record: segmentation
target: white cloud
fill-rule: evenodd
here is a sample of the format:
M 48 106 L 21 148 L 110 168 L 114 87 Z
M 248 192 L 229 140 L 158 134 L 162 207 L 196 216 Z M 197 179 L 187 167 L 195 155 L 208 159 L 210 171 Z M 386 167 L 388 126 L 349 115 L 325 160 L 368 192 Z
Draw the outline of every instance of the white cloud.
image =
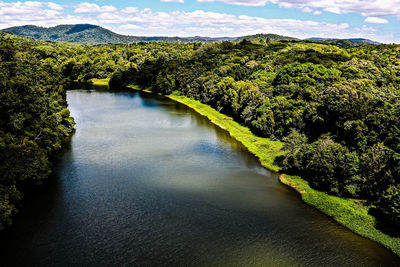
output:
M 268 4 L 276 4 L 282 8 L 295 8 L 302 9 L 306 8 L 322 10 L 338 14 L 353 13 L 357 13 L 363 16 L 373 16 L 377 17 L 382 16 L 396 16 L 400 17 L 400 0 L 196 0 L 199 2 L 221 2 L 234 5 L 253 6 L 264 6 Z
M 184 0 L 159 0 L 162 2 L 171 2 L 184 3 Z
M 126 13 L 135 13 L 139 11 L 139 9 L 135 7 L 127 7 L 123 9 L 122 8 L 121 12 Z
M 108 12 L 112 12 L 117 10 L 118 9 L 113 6 L 100 6 L 94 3 L 93 3 L 84 2 L 77 5 L 75 11 L 74 9 L 74 13 L 89 13 Z
M 120 26 L 114 26 L 115 30 L 133 35 L 142 35 L 193 36 L 197 35 L 210 36 L 236 36 L 260 33 L 273 33 L 304 38 L 314 36 L 343 38 L 360 37 L 383 40 L 378 38 L 377 29 L 372 27 L 352 28 L 348 23 L 335 24 L 308 20 L 286 19 L 267 19 L 259 17 L 254 17 L 245 15 L 237 16 L 225 13 L 211 12 L 200 10 L 189 12 L 180 11 L 164 12 L 154 12 L 149 9 L 129 9 L 129 14 L 126 8 L 120 11 L 99 13 L 96 17 L 101 24 L 123 24 Z
M 386 36 L 376 28 L 367 26 L 356 28 L 346 23 L 328 23 L 320 21 L 293 19 L 269 19 L 244 15 L 238 16 L 231 14 L 199 10 L 188 12 L 182 11 L 156 12 L 148 8 L 142 9 L 134 7 L 127 7 L 120 9 L 110 6 L 100 6 L 94 3 L 85 2 L 73 7 L 76 12 L 72 14 L 46 2 L 21 2 L 7 3 L 0 1 L 0 24 L 1 28 L 31 24 L 42 26 L 52 26 L 61 24 L 89 23 L 103 26 L 117 32 L 132 35 L 152 36 L 156 35 L 167 36 L 194 36 L 198 35 L 207 36 L 237 36 L 261 33 L 273 33 L 302 38 L 317 36 L 331 38 L 340 38 L 361 37 L 386 42 L 400 41 L 393 36 Z M 315 14 L 321 10 L 314 10 Z
M 250 6 L 265 6 L 268 1 L 269 0 L 196 0 L 199 2 L 213 2 L 217 1 L 222 2 L 229 4 L 235 5 Z
M 383 24 L 387 24 L 389 22 L 388 20 L 376 17 L 368 17 L 363 21 L 367 23 Z
M 143 28 L 139 26 L 134 24 L 124 24 L 126 25 L 122 25 L 118 27 L 120 30 L 128 33 L 132 31 L 133 30 L 138 30 Z
M 57 10 L 63 10 L 64 8 L 62 6 L 52 2 L 48 2 L 47 5 L 50 9 Z
M 97 24 L 99 23 L 95 18 L 74 16 L 63 13 L 63 7 L 53 2 L 46 2 L 32 1 L 8 3 L 0 1 L 0 24 L 2 28 L 32 24 L 39 26 L 52 26 L 62 24 L 88 23 Z

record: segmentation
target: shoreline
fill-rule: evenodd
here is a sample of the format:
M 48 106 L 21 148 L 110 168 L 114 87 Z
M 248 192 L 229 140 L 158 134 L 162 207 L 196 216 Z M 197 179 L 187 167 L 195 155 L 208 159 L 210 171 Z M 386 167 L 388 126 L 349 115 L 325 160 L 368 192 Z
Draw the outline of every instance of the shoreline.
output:
M 373 216 L 368 213 L 370 208 L 363 205 L 362 200 L 350 199 L 346 199 L 330 195 L 324 192 L 318 191 L 310 187 L 307 181 L 300 177 L 280 173 L 280 167 L 274 163 L 275 158 L 283 154 L 281 150 L 283 143 L 279 141 L 274 141 L 267 138 L 257 137 L 246 127 L 241 125 L 235 121 L 226 119 L 227 116 L 218 112 L 210 106 L 184 96 L 171 93 L 173 94 L 163 96 L 180 103 L 192 109 L 201 115 L 207 117 L 211 122 L 227 132 L 236 140 L 243 144 L 251 153 L 257 157 L 261 165 L 268 170 L 279 173 L 279 177 L 280 182 L 296 191 L 307 205 L 315 208 L 347 229 L 360 236 L 383 246 L 397 256 L 400 257 L 400 237 L 392 237 L 375 228 L 376 220 Z M 128 86 L 128 88 L 138 91 L 155 94 L 151 90 L 147 89 L 143 90 L 136 86 Z

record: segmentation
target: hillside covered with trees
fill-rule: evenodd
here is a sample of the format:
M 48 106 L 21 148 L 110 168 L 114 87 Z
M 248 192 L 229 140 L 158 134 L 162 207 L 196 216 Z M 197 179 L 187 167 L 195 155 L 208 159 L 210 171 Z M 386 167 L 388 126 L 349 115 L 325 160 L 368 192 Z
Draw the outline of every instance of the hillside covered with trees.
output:
M 69 25 L 60 25 L 52 27 L 41 27 L 33 25 L 28 25 L 12 27 L 3 29 L 3 31 L 22 36 L 31 37 L 42 40 L 52 42 L 70 42 L 74 43 L 95 45 L 100 44 L 121 44 L 126 43 L 149 42 L 186 43 L 194 43 L 198 42 L 203 43 L 229 41 L 241 41 L 245 39 L 250 41 L 265 42 L 304 42 L 299 39 L 291 37 L 274 34 L 260 34 L 238 37 L 203 37 L 199 36 L 189 37 L 176 37 L 154 36 L 133 36 L 118 34 L 100 26 L 89 24 L 73 24 Z M 311 43 L 318 43 L 335 45 L 343 47 L 354 47 L 375 44 L 379 43 L 366 39 L 333 39 L 311 38 L 304 41 Z
M 222 42 L 206 44 L 194 43 L 169 43 L 159 42 L 115 45 L 87 46 L 58 43 L 43 43 L 39 41 L 8 36 L 1 39 L 1 75 L 0 110 L 2 118 L 0 128 L 2 166 L 0 170 L 2 175 L 0 200 L 1 224 L 7 224 L 14 209 L 14 205 L 20 197 L 19 184 L 26 180 L 39 181 L 48 174 L 49 155 L 60 147 L 62 138 L 71 132 L 73 122 L 66 107 L 64 87 L 74 81 L 85 82 L 92 78 L 110 78 L 110 86 L 122 87 L 133 84 L 164 94 L 180 94 L 207 104 L 251 129 L 254 134 L 283 142 L 285 154 L 278 161 L 283 172 L 301 176 L 315 189 L 345 198 L 359 199 L 361 204 L 371 208 L 377 216 L 394 225 L 400 222 L 400 45 L 384 45 L 343 48 L 335 45 L 319 44 L 304 42 L 263 42 L 243 40 L 239 42 Z
M 162 41 L 165 42 L 209 42 L 227 40 L 234 40 L 237 38 L 226 38 L 190 37 L 185 38 L 179 37 L 147 36 L 132 36 L 119 34 L 99 26 L 90 24 L 74 24 L 70 25 L 60 25 L 48 28 L 32 25 L 18 26 L 4 29 L 4 31 L 18 35 L 36 38 L 45 41 L 64 42 L 68 42 L 84 44 L 117 44 L 137 42 Z M 274 40 L 284 40 L 286 37 L 274 35 Z

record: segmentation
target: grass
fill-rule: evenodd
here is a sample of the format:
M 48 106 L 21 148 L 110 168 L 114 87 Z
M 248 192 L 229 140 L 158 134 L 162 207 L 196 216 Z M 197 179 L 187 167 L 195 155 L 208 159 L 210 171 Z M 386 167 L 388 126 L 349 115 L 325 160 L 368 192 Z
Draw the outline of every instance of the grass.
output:
M 375 227 L 376 223 L 376 218 L 369 214 L 370 207 L 364 206 L 359 200 L 340 198 L 314 189 L 309 186 L 308 182 L 300 177 L 283 174 L 279 178 L 282 183 L 291 187 L 301 194 L 303 201 L 316 208 L 342 225 L 352 231 L 364 237 L 374 241 L 384 246 L 398 256 L 400 256 L 400 237 L 392 237 L 386 234 Z M 256 136 L 247 128 L 234 121 L 230 118 L 207 105 L 195 100 L 176 94 L 173 94 L 165 96 L 171 99 L 181 103 L 193 109 L 202 115 L 207 117 L 210 121 L 229 132 L 232 137 L 239 141 L 252 153 L 256 156 L 264 167 L 272 171 L 276 172 L 280 171 L 279 166 L 275 163 L 275 159 L 283 154 L 281 149 L 283 144 L 282 142 Z M 135 90 L 141 90 L 137 85 L 128 86 Z M 151 92 L 150 88 L 142 91 Z
M 93 86 L 109 86 L 109 81 L 110 79 L 108 78 L 102 79 L 92 78 L 94 79 L 90 79 L 89 82 L 91 82 Z

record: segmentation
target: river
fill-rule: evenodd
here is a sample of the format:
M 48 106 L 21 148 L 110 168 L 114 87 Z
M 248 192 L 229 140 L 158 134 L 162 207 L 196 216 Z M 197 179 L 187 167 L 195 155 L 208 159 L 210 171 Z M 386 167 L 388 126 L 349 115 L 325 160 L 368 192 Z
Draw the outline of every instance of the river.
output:
M 380 246 L 350 232 L 319 212 L 303 203 L 295 191 L 279 183 L 277 175 L 266 171 L 244 147 L 206 119 L 183 105 L 162 97 L 136 92 L 118 92 L 75 90 L 68 91 L 67 98 L 71 112 L 77 123 L 75 133 L 59 159 L 50 183 L 37 194 L 30 196 L 10 229 L 1 234 L 0 251 L 7 266 L 236 266 L 400 266 L 399 259 Z

